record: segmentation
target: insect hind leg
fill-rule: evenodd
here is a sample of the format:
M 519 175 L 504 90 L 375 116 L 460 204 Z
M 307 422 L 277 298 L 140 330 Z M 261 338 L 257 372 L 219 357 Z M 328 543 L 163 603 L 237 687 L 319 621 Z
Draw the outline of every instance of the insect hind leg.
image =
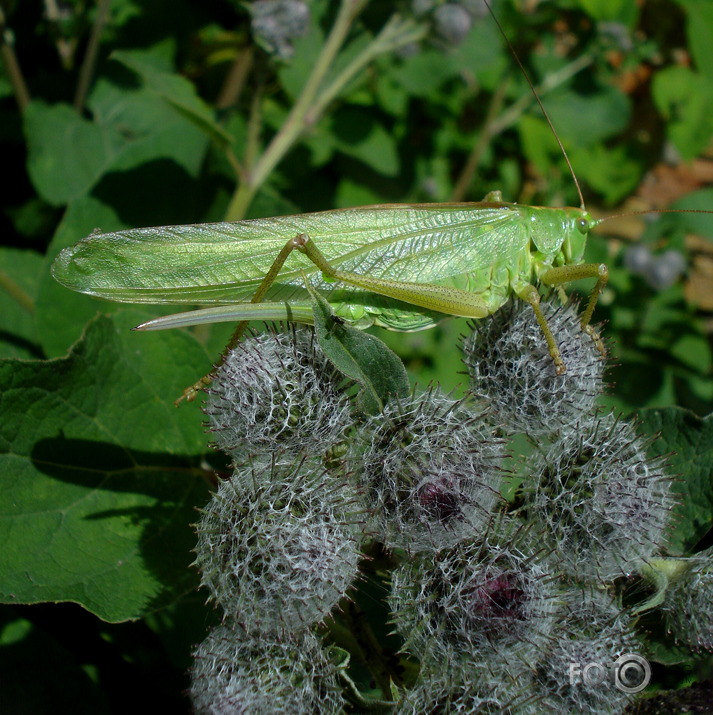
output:
M 341 281 L 347 284 L 420 307 L 450 315 L 473 318 L 483 318 L 490 314 L 488 306 L 481 296 L 461 289 L 444 285 L 385 279 L 338 269 L 332 266 L 309 237 L 304 233 L 295 239 L 297 248 L 309 258 L 327 278 Z
M 174 403 L 177 408 L 184 399 L 189 402 L 195 400 L 199 392 L 210 385 L 216 370 L 223 364 L 231 350 L 235 347 L 242 338 L 248 326 L 248 321 L 239 321 L 231 338 L 216 364 L 210 372 L 204 376 L 193 385 L 185 389 L 182 395 Z M 250 302 L 255 303 L 260 302 L 274 282 L 288 257 L 294 249 L 299 249 L 309 238 L 304 234 L 298 234 L 288 240 L 285 245 L 279 253 L 258 287 Z

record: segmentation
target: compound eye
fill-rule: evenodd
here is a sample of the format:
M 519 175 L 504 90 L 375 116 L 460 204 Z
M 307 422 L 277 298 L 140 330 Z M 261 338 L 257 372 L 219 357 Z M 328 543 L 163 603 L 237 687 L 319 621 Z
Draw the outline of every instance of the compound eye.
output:
M 577 219 L 576 224 L 578 230 L 583 234 L 588 232 L 590 224 L 588 219 L 584 217 Z

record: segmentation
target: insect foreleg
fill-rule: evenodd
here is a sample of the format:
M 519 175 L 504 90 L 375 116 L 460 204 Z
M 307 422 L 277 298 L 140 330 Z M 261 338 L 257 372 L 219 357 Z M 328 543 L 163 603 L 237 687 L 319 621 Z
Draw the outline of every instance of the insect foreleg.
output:
M 545 339 L 550 355 L 554 361 L 556 374 L 561 375 L 565 373 L 566 367 L 556 342 L 542 310 L 540 303 L 540 297 L 536 288 L 532 285 L 529 285 L 518 291 L 518 296 L 530 304 L 534 312 L 536 319 Z
M 608 281 L 608 269 L 606 264 L 593 264 L 570 265 L 554 267 L 544 272 L 540 277 L 541 282 L 547 285 L 556 286 L 575 280 L 587 278 L 597 278 L 597 281 L 590 295 L 586 308 L 582 314 L 581 321 L 582 328 L 594 341 L 601 354 L 606 356 L 606 350 L 599 334 L 590 324 L 598 298 Z
M 367 275 L 335 269 L 326 259 L 309 237 L 303 234 L 304 242 L 296 248 L 302 252 L 329 278 L 336 280 L 417 306 L 455 316 L 475 318 L 485 318 L 490 312 L 486 302 L 477 294 L 451 287 L 433 284 L 400 281 L 376 278 Z

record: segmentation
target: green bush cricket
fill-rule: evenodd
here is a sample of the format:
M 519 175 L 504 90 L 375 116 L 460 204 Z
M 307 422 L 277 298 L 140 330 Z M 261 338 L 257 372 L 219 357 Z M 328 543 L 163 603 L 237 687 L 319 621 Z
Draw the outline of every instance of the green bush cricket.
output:
M 446 314 L 480 319 L 494 312 L 514 294 L 533 305 L 559 371 L 565 369 L 555 342 L 539 309 L 539 295 L 533 281 L 554 287 L 579 278 L 598 277 L 581 324 L 588 329 L 597 296 L 607 277 L 606 266 L 581 263 L 588 230 L 596 223 L 585 210 L 530 207 L 502 202 L 496 192 L 480 203 L 403 205 L 384 205 L 238 222 L 138 229 L 92 235 L 60 253 L 53 266 L 53 277 L 73 290 L 114 301 L 133 303 L 188 303 L 221 306 L 158 318 L 138 327 L 149 330 L 214 322 L 286 319 L 309 322 L 311 311 L 303 274 L 325 295 L 339 316 L 363 328 L 373 324 L 396 330 L 414 330 L 431 327 Z
M 597 278 L 580 322 L 602 350 L 603 346 L 590 324 L 598 296 L 608 277 L 606 265 L 582 263 L 588 231 L 597 223 L 584 208 L 533 207 L 503 202 L 500 192 L 490 192 L 482 202 L 445 204 L 390 204 L 226 223 L 132 229 L 108 234 L 95 233 L 61 252 L 51 269 L 55 278 L 67 288 L 116 302 L 206 305 L 204 309 L 154 319 L 137 327 L 143 331 L 229 321 L 241 321 L 227 349 L 238 341 L 249 319 L 311 321 L 311 309 L 305 279 L 326 296 L 339 317 L 361 328 L 376 324 L 396 331 L 428 328 L 447 315 L 481 319 L 496 311 L 514 294 L 532 305 L 558 372 L 565 369 L 557 344 L 539 307 L 537 284 L 554 287 L 583 278 Z M 208 376 L 185 392 L 189 400 L 211 380 Z

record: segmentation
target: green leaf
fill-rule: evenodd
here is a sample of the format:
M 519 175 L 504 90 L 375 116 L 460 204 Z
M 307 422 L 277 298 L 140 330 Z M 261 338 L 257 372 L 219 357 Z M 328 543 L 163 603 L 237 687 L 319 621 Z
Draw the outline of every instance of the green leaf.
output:
M 203 165 L 208 144 L 206 133 L 197 127 L 185 115 L 148 88 L 130 89 L 104 79 L 98 79 L 87 103 L 98 125 L 120 132 L 124 140 L 119 152 L 108 169 L 112 171 L 125 171 L 157 159 L 166 158 L 173 160 L 191 176 L 197 177 Z
M 189 524 L 207 497 L 206 474 L 200 466 L 206 443 L 195 410 L 176 410 L 171 401 L 197 376 L 195 362 L 201 351 L 184 333 L 157 340 L 131 333 L 125 328 L 137 319 L 129 313 L 116 327 L 105 317 L 91 324 L 85 337 L 66 358 L 43 361 L 0 360 L 0 538 L 4 546 L 0 555 L 0 599 L 7 603 L 33 603 L 45 601 L 75 601 L 107 621 L 133 620 L 175 601 L 196 586 L 196 577 L 189 567 L 194 536 Z
M 36 301 L 36 322 L 38 335 L 46 356 L 51 357 L 64 355 L 69 347 L 80 337 L 87 322 L 100 312 L 115 312 L 118 305 L 73 292 L 56 282 L 50 274 L 50 264 L 61 249 L 71 245 L 96 230 L 111 231 L 124 229 L 130 227 L 118 218 L 116 211 L 93 197 L 85 197 L 70 203 L 50 245 Z
M 671 637 L 662 634 L 657 637 L 650 637 L 646 639 L 646 656 L 648 660 L 667 665 L 675 665 L 679 664 L 690 663 L 692 659 L 691 650 L 683 646 L 678 646 L 672 641 Z M 682 692 L 678 689 L 676 692 Z
M 668 214 L 669 219 L 676 217 L 676 222 L 684 225 L 687 231 L 694 233 L 713 241 L 713 215 L 710 211 L 710 207 L 713 206 L 713 189 L 709 188 L 696 191 L 675 202 L 673 208 L 686 210 L 703 211 L 707 213 L 690 213 Z
M 376 192 L 370 189 L 368 185 L 358 184 L 348 179 L 340 180 L 335 193 L 334 204 L 335 208 L 344 208 L 356 206 L 362 206 L 379 203 L 383 198 Z
M 35 302 L 42 265 L 44 261 L 43 257 L 33 251 L 0 247 L 0 357 L 37 358 L 40 354 L 34 320 Z
M 388 72 L 379 72 L 374 79 L 375 84 L 374 89 L 378 100 L 378 104 L 381 110 L 395 117 L 403 116 L 407 111 L 408 103 L 410 99 L 409 95 L 401 85 L 393 79 Z
M 657 107 L 668 122 L 667 129 L 668 136 L 685 159 L 691 159 L 698 155 L 708 144 L 713 133 L 713 90 L 711 86 L 710 79 L 686 67 L 677 66 L 667 68 L 656 73 L 652 87 L 652 94 Z
M 111 57 L 120 62 L 140 76 L 148 88 L 154 92 L 180 112 L 191 122 L 215 141 L 221 147 L 229 146 L 231 142 L 231 136 L 216 122 L 211 109 L 197 94 L 195 86 L 185 78 L 175 74 L 163 71 L 156 67 L 155 63 L 141 51 L 116 50 Z
M 561 150 L 557 147 L 550 128 L 544 120 L 530 115 L 523 115 L 520 119 L 518 126 L 524 154 L 529 161 L 533 163 L 540 173 L 548 175 L 553 156 L 561 156 Z
M 670 354 L 691 370 L 704 375 L 710 374 L 710 370 L 712 363 L 711 349 L 708 336 L 690 332 L 683 334 L 674 341 L 670 346 Z
M 652 443 L 648 451 L 653 455 L 664 455 L 672 453 L 667 471 L 677 477 L 673 487 L 679 502 L 672 516 L 671 522 L 673 528 L 670 534 L 669 549 L 674 555 L 687 555 L 713 525 L 713 416 L 702 419 L 691 412 L 677 407 L 670 407 L 661 409 L 644 409 L 638 413 L 638 432 L 649 435 L 660 432 L 659 437 Z
M 570 152 L 570 158 L 579 180 L 587 184 L 601 194 L 607 204 L 614 204 L 624 198 L 637 187 L 641 179 L 642 169 L 640 163 L 630 157 L 627 147 L 619 145 L 611 148 L 602 143 L 598 143 L 589 147 L 578 148 Z
M 691 50 L 697 69 L 706 76 L 709 82 L 713 79 L 713 4 L 708 0 L 678 0 L 679 4 L 685 8 L 687 15 L 686 29 Z
M 367 414 L 378 414 L 392 397 L 406 397 L 409 393 L 408 377 L 400 359 L 376 337 L 362 332 L 340 321 L 335 315 L 329 303 L 306 282 L 312 301 L 317 338 L 329 360 L 346 376 L 356 381 L 362 389 L 359 395 L 360 409 Z
M 396 176 L 399 171 L 399 160 L 395 140 L 383 126 L 377 122 L 372 111 L 352 106 L 343 109 L 335 113 L 332 123 L 332 131 L 336 139 L 335 146 L 342 152 L 364 163 L 378 173 L 388 176 Z
M 592 146 L 614 136 L 625 129 L 630 119 L 631 107 L 628 97 L 616 87 L 600 85 L 590 94 L 582 94 L 569 90 L 556 91 L 547 96 L 546 109 L 563 142 L 579 147 Z M 532 111 L 540 121 L 544 121 L 538 113 L 539 108 L 532 107 Z
M 51 204 L 61 205 L 88 193 L 116 157 L 123 142 L 122 137 L 112 128 L 99 126 L 79 116 L 75 110 L 67 104 L 48 105 L 36 99 L 29 104 L 24 114 L 24 129 L 29 148 L 28 171 L 38 193 Z
M 443 83 L 459 74 L 461 67 L 457 61 L 449 54 L 434 49 L 426 48 L 415 54 L 404 58 L 401 66 L 395 68 L 391 73 L 392 80 L 403 88 L 414 97 L 426 97 L 437 90 Z

